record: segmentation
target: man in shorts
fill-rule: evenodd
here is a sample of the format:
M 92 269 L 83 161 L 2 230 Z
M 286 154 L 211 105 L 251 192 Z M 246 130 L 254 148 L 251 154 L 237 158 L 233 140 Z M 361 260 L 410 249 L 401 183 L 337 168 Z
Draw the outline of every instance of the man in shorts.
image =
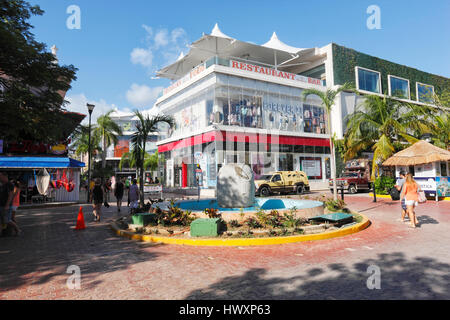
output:
M 135 213 L 137 208 L 138 208 L 139 202 L 139 195 L 140 195 L 138 186 L 137 185 L 137 180 L 135 179 L 132 180 L 132 185 L 130 186 L 129 193 L 130 209 L 130 213 L 133 214 Z
M 402 170 L 399 174 L 400 177 L 395 186 L 397 190 L 401 193 L 403 186 L 406 181 L 406 172 Z M 405 217 L 407 214 L 407 208 L 405 202 L 405 198 L 401 199 L 401 206 L 402 210 L 401 217 L 401 221 L 403 222 L 405 221 Z

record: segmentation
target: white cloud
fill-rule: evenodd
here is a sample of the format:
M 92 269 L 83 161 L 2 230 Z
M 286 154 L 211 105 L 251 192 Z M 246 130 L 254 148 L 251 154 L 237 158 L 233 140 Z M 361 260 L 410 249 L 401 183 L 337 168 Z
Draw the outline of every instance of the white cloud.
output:
M 146 67 L 150 67 L 152 65 L 153 59 L 153 55 L 151 50 L 149 49 L 138 48 L 134 48 L 132 52 L 131 53 L 131 62 L 134 64 L 140 64 Z
M 179 57 L 180 53 L 186 54 L 187 48 L 189 43 L 187 35 L 184 29 L 179 27 L 170 31 L 166 29 L 159 29 L 155 30 L 151 27 L 144 24 L 142 26 L 146 33 L 145 39 L 145 47 L 137 47 L 132 50 L 130 55 L 130 59 L 133 64 L 145 66 L 143 67 L 152 72 L 164 66 L 174 62 Z
M 168 31 L 167 29 L 163 29 L 159 31 L 158 31 L 155 36 L 154 39 L 155 45 L 155 49 L 159 49 L 161 47 L 167 46 L 169 43 Z
M 171 33 L 171 38 L 172 42 L 176 43 L 179 38 L 182 39 L 187 37 L 187 35 L 184 29 L 180 28 L 175 28 Z
M 163 89 L 163 87 L 149 87 L 145 85 L 141 85 L 133 83 L 129 89 L 126 94 L 127 100 L 134 106 L 140 108 L 146 107 L 147 109 L 151 108 L 156 100 L 159 96 Z
M 66 100 L 69 102 L 66 106 L 66 110 L 87 115 L 81 124 L 87 125 L 89 120 L 89 115 L 86 104 L 88 103 L 96 105 L 92 114 L 91 121 L 93 124 L 96 123 L 97 118 L 102 115 L 113 109 L 117 109 L 116 105 L 112 104 L 108 104 L 103 98 L 98 101 L 90 100 L 83 94 L 77 94 L 71 95 L 66 96 Z

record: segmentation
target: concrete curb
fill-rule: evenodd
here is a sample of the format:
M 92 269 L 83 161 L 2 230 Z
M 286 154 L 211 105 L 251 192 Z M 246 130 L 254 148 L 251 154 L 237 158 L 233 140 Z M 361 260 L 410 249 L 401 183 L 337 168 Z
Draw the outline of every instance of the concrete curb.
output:
M 110 226 L 115 233 L 119 236 L 125 237 L 133 240 L 137 240 L 145 242 L 152 242 L 170 244 L 197 246 L 245 246 L 268 245 L 282 244 L 309 241 L 321 240 L 339 237 L 359 232 L 363 230 L 369 226 L 371 222 L 365 215 L 359 214 L 363 217 L 363 221 L 354 225 L 338 230 L 330 231 L 318 234 L 302 235 L 279 237 L 257 238 L 216 239 L 215 238 L 201 239 L 185 239 L 147 235 L 142 235 L 120 229 L 115 222 L 111 223 Z
M 391 199 L 390 195 L 378 195 L 377 193 L 376 197 L 379 198 L 384 198 Z M 446 197 L 439 201 L 450 201 L 450 197 Z M 373 193 L 369 193 L 369 196 L 373 197 Z M 435 201 L 430 199 L 429 199 L 426 201 Z
M 49 202 L 51 203 L 35 204 L 31 205 L 27 205 L 19 206 L 18 211 L 25 210 L 39 209 L 48 208 L 60 207 L 69 206 L 78 205 L 82 206 L 83 204 L 76 202 L 71 202 L 57 203 L 53 203 Z

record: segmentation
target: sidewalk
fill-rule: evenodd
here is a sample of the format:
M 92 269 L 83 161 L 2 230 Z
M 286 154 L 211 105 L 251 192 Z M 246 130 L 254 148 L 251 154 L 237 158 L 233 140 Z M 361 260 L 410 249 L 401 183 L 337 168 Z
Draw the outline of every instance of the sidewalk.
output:
M 17 213 L 17 220 L 25 234 L 21 237 L 0 237 L 0 299 L 261 299 L 450 299 L 450 202 L 429 202 L 416 208 L 421 227 L 413 229 L 398 221 L 400 214 L 399 203 L 384 199 L 374 203 L 366 195 L 345 197 L 348 205 L 371 219 L 372 225 L 361 232 L 336 239 L 257 247 L 193 247 L 142 243 L 115 236 L 107 223 L 127 213 L 126 206 L 118 213 L 113 202 L 109 209 L 103 209 L 102 222 L 93 223 L 92 206 L 82 204 L 86 226 L 86 230 L 74 231 L 79 205 L 55 208 L 23 210 Z M 381 290 L 369 290 L 366 285 L 369 265 L 377 265 L 381 271 Z M 71 290 L 65 285 L 70 275 L 68 266 L 79 266 L 81 274 L 81 290 Z

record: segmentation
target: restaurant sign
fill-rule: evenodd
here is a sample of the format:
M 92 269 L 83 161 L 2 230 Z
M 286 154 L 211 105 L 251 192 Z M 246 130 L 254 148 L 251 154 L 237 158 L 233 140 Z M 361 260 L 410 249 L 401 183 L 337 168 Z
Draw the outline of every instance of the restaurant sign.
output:
M 259 66 L 242 62 L 231 60 L 230 63 L 231 68 L 247 71 L 274 77 L 290 80 L 303 82 L 316 85 L 323 85 L 320 79 L 311 78 L 287 72 L 278 70 L 272 68 Z

